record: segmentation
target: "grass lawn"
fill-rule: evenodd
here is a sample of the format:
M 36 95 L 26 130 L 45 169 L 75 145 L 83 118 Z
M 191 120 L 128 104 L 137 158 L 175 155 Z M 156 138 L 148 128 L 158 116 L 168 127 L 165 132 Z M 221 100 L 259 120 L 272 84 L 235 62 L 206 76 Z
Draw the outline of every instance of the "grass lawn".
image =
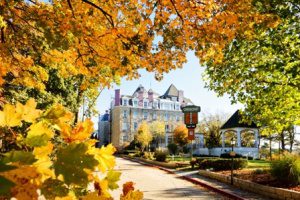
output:
M 247 168 L 268 168 L 270 167 L 270 163 L 269 161 L 259 160 L 248 160 L 248 164 Z

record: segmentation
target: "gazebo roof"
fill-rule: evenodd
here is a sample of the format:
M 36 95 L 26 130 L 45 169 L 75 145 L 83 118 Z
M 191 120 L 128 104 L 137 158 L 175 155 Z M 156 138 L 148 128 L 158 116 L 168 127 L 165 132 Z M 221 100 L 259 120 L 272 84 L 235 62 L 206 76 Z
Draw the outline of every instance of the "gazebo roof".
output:
M 236 127 L 247 128 L 258 128 L 256 124 L 253 122 L 250 123 L 250 124 L 243 122 L 241 122 L 242 117 L 238 109 L 227 121 L 226 124 L 225 122 L 221 128 L 221 129 L 238 128 Z

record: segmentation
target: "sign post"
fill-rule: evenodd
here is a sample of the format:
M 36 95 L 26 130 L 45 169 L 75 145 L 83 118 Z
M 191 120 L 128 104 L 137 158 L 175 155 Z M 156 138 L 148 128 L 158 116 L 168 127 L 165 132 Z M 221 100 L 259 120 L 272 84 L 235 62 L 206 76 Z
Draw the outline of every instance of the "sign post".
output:
M 189 105 L 191 106 L 186 106 L 181 108 L 183 113 L 184 113 L 184 121 L 188 130 L 188 139 L 191 140 L 191 159 L 192 161 L 193 149 L 193 141 L 195 138 L 195 130 L 196 126 L 198 123 L 198 113 L 201 110 L 199 106 Z

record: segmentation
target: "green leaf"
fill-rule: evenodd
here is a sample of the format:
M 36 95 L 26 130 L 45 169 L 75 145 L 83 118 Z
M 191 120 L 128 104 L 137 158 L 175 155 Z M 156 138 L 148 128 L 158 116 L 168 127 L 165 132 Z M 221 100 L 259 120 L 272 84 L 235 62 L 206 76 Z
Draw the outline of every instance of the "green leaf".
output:
M 108 185 L 109 189 L 113 190 L 119 188 L 118 184 L 116 182 L 120 180 L 121 172 L 110 170 L 112 171 L 109 171 L 105 179 L 108 180 Z
M 41 188 L 41 192 L 46 198 L 47 199 L 55 199 L 55 197 L 63 197 L 68 195 L 69 190 L 65 184 L 61 181 L 60 180 L 54 179 L 48 178 L 50 179 L 45 180 Z
M 55 173 L 58 177 L 59 174 L 63 175 L 66 184 L 70 185 L 71 184 L 75 184 L 81 186 L 86 186 L 88 183 L 88 175 L 84 170 L 84 169 L 88 169 L 92 170 L 98 165 L 98 161 L 94 159 L 93 155 L 86 154 L 86 152 L 88 148 L 86 144 L 82 143 L 76 144 L 73 143 L 68 146 L 64 148 L 59 149 L 57 155 L 57 159 L 55 163 L 54 164 Z
M 6 196 L 11 193 L 10 192 L 11 187 L 15 186 L 15 183 L 14 183 L 7 179 L 2 176 L 0 176 L 0 197 L 2 196 Z
M 8 171 L 14 169 L 18 168 L 17 167 L 9 165 L 4 164 L 6 163 L 0 162 L 0 172 Z
M 3 160 L 4 163 L 15 162 L 19 162 L 23 164 L 29 165 L 34 163 L 34 162 L 38 160 L 34 158 L 36 157 L 32 154 L 32 152 L 15 151 L 10 151 L 12 152 L 5 153 L 4 156 L 5 156 Z
M 50 138 L 47 134 L 43 134 L 43 135 L 28 137 L 25 139 L 25 143 L 30 146 L 33 147 L 39 147 L 47 145 Z

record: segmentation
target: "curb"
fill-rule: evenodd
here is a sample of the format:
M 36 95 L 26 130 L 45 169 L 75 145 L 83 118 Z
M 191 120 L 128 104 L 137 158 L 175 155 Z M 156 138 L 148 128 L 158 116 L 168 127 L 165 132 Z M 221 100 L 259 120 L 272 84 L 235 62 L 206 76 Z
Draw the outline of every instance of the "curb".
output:
M 196 185 L 198 185 L 213 191 L 227 197 L 231 199 L 240 200 L 246 200 L 246 199 L 230 192 L 225 191 L 218 188 L 212 186 L 201 181 L 197 180 L 194 179 L 187 176 L 180 176 L 174 172 L 168 169 L 158 166 L 146 163 L 133 159 L 132 159 L 125 157 L 120 157 L 122 158 L 126 160 L 127 160 L 131 161 L 136 162 L 145 166 L 146 166 L 159 169 L 160 170 L 164 171 L 170 174 L 176 175 L 179 178 L 190 182 Z

